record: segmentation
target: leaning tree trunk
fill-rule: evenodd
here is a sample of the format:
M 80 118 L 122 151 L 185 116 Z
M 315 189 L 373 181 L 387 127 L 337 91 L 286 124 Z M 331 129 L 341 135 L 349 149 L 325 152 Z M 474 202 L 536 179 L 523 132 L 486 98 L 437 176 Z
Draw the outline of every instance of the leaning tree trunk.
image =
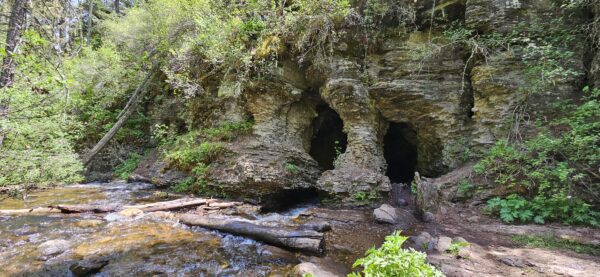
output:
M 0 73 L 0 89 L 7 87 L 12 85 L 14 78 L 14 74 L 16 67 L 16 63 L 14 58 L 14 54 L 20 44 L 22 31 L 25 28 L 28 9 L 28 0 L 15 0 L 12 7 L 10 15 L 6 40 L 5 53 L 6 55 L 2 62 L 2 67 Z M 8 99 L 0 100 L 0 116 L 4 122 L 8 119 Z M 6 131 L 0 123 L 0 148 L 2 147 Z
M 141 98 L 145 95 L 146 90 L 146 86 L 149 81 L 154 73 L 158 70 L 158 65 L 155 65 L 150 71 L 142 82 L 137 88 L 129 100 L 116 123 L 113 126 L 101 139 L 83 158 L 83 164 L 85 165 L 89 164 L 96 154 L 100 152 L 114 136 L 119 130 L 126 122 L 133 113 L 137 107 L 139 103 Z
M 87 41 L 88 45 L 91 45 L 92 25 L 93 9 L 94 4 L 93 1 L 94 0 L 88 0 L 88 13 L 87 32 Z

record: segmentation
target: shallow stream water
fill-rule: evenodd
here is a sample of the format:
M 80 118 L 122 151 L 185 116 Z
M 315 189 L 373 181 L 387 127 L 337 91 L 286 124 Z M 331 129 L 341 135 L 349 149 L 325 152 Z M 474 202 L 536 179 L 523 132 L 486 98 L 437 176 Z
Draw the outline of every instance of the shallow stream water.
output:
M 286 276 L 298 261 L 290 253 L 252 240 L 197 228 L 189 228 L 166 216 L 147 214 L 129 217 L 114 213 L 106 214 L 61 214 L 0 216 L 0 276 Z M 135 204 L 169 200 L 175 197 L 154 189 L 150 185 L 138 183 L 96 183 L 43 190 L 32 193 L 23 200 L 7 198 L 0 200 L 0 209 L 18 209 L 40 207 L 56 204 Z M 284 224 L 306 208 L 301 207 L 282 214 L 256 215 L 266 224 L 273 222 Z

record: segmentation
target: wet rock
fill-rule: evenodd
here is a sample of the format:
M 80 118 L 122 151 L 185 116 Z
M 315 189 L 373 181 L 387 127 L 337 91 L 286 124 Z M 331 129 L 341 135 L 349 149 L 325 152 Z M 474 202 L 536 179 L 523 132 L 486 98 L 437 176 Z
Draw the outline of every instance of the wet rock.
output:
M 425 212 L 422 217 L 422 220 L 427 223 L 433 222 L 435 219 L 435 215 L 434 217 L 433 213 L 429 212 Z
M 407 206 L 408 204 L 408 203 L 405 199 L 401 198 L 397 198 L 399 199 L 396 199 L 396 204 L 399 206 Z
M 92 219 L 88 219 L 90 220 L 81 220 L 75 223 L 74 225 L 81 228 L 91 228 L 96 227 L 104 223 L 104 221 L 100 220 Z
M 332 228 L 331 224 L 329 222 L 323 221 L 312 221 L 301 225 L 299 228 L 304 229 L 308 229 L 320 232 L 326 232 L 331 230 Z
M 147 214 L 147 216 L 158 219 L 174 220 L 178 217 L 173 213 L 164 211 L 155 211 L 157 212 L 152 212 Z
M 134 217 L 140 215 L 144 213 L 142 210 L 138 209 L 133 209 L 133 208 L 131 209 L 126 209 L 119 212 L 118 214 L 125 217 Z
M 298 257 L 293 253 L 289 251 L 273 246 L 265 245 L 263 249 L 260 250 L 259 255 L 259 262 L 269 263 L 284 264 L 295 264 L 299 263 Z
M 78 277 L 81 276 L 90 276 L 94 274 L 99 273 L 110 261 L 103 259 L 97 259 L 95 260 L 86 260 L 80 261 L 74 264 L 69 268 L 73 274 L 73 275 Z
M 383 204 L 378 208 L 374 210 L 373 214 L 375 218 L 376 221 L 382 223 L 394 224 L 396 223 L 398 219 L 398 215 L 395 208 L 387 204 Z
M 417 236 L 418 237 L 413 237 L 411 238 L 415 245 L 417 249 L 419 249 L 425 251 L 433 249 L 435 243 L 435 239 L 427 232 L 422 232 L 422 233 Z
M 57 240 L 51 240 L 43 243 L 38 246 L 38 250 L 39 250 L 42 256 L 50 256 L 57 255 L 64 252 L 69 249 L 71 245 L 69 241 L 64 240 L 60 239 L 55 239 Z
M 324 277 L 335 277 L 339 276 L 337 275 L 336 274 L 326 270 L 313 263 L 308 262 L 304 262 L 304 263 L 299 264 L 294 267 L 294 272 L 295 276 L 301 277 L 303 276 L 312 274 L 313 276 Z
M 441 253 L 443 253 L 450 248 L 450 246 L 452 243 L 452 239 L 448 237 L 444 236 L 440 236 L 437 240 L 436 246 L 436 250 Z

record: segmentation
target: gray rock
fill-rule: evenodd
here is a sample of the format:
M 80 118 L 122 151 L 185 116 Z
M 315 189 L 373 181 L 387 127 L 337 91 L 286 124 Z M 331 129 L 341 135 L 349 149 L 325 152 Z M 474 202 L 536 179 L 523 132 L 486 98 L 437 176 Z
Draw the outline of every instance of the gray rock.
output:
M 455 237 L 452 239 L 452 243 L 468 243 L 468 241 L 462 237 L 458 236 L 459 237 Z
M 425 212 L 422 217 L 422 220 L 427 223 L 433 222 L 435 219 L 435 215 L 434 217 L 433 213 L 429 212 Z
M 440 236 L 437 241 L 436 248 L 436 250 L 442 253 L 449 249 L 451 244 L 452 244 L 452 239 L 448 237 L 444 236 Z
M 479 221 L 480 217 L 478 216 L 472 216 L 468 218 L 467 217 L 467 221 L 471 223 L 474 223 Z
M 459 258 L 466 259 L 467 259 L 472 256 L 470 247 L 463 247 L 459 249 L 457 257 Z
M 258 258 L 259 262 L 263 263 L 290 264 L 295 264 L 299 263 L 299 261 L 295 254 L 286 250 L 273 246 L 265 245 L 263 249 L 259 252 L 259 256 Z
M 305 275 L 311 274 L 318 277 L 337 277 L 338 275 L 324 269 L 313 263 L 308 262 L 304 262 L 299 264 L 294 267 L 294 270 L 295 276 L 301 277 Z
M 47 241 L 38 246 L 38 249 L 43 256 L 50 256 L 57 255 L 64 252 L 69 249 L 71 245 L 69 241 L 64 240 L 60 239 L 55 239 L 57 240 L 53 240 Z
M 434 238 L 427 232 L 422 232 L 422 233 L 417 236 L 418 237 L 413 237 L 412 239 L 417 249 L 420 250 L 426 251 L 432 249 L 434 245 Z
M 399 199 L 396 199 L 396 202 L 398 206 L 407 206 L 408 204 L 408 203 L 405 199 L 401 198 L 397 198 Z
M 332 228 L 331 224 L 325 221 L 311 221 L 313 222 L 309 222 L 300 226 L 300 228 L 304 229 L 308 229 L 313 230 L 319 232 L 326 232 L 331 230 Z
M 398 219 L 398 215 L 395 208 L 387 204 L 383 204 L 378 208 L 374 210 L 373 214 L 375 218 L 376 221 L 382 223 L 394 224 L 396 223 Z

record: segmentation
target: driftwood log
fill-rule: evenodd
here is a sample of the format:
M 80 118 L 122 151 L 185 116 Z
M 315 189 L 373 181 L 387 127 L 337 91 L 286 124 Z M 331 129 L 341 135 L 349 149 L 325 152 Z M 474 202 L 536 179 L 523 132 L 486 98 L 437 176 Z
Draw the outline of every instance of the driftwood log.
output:
M 241 204 L 237 202 L 218 202 L 214 199 L 194 198 L 185 198 L 175 200 L 145 204 L 135 205 L 92 205 L 88 204 L 72 205 L 51 205 L 47 207 L 40 207 L 24 209 L 10 210 L 0 210 L 0 215 L 14 215 L 37 214 L 60 213 L 72 214 L 73 213 L 107 213 L 130 209 L 138 209 L 144 212 L 169 211 L 205 205 L 208 206 L 216 205 L 215 207 L 223 208 L 235 206 Z
M 259 225 L 246 220 L 223 216 L 215 217 L 203 216 L 195 214 L 185 214 L 179 217 L 180 222 L 187 225 L 196 226 L 251 238 L 270 244 L 293 250 L 318 254 L 324 253 L 324 234 L 313 230 L 296 230 L 284 228 Z
M 0 215 L 14 215 L 41 214 L 58 213 L 62 213 L 62 211 L 58 209 L 54 208 L 44 207 L 35 207 L 37 208 L 22 209 L 4 210 L 0 210 Z

